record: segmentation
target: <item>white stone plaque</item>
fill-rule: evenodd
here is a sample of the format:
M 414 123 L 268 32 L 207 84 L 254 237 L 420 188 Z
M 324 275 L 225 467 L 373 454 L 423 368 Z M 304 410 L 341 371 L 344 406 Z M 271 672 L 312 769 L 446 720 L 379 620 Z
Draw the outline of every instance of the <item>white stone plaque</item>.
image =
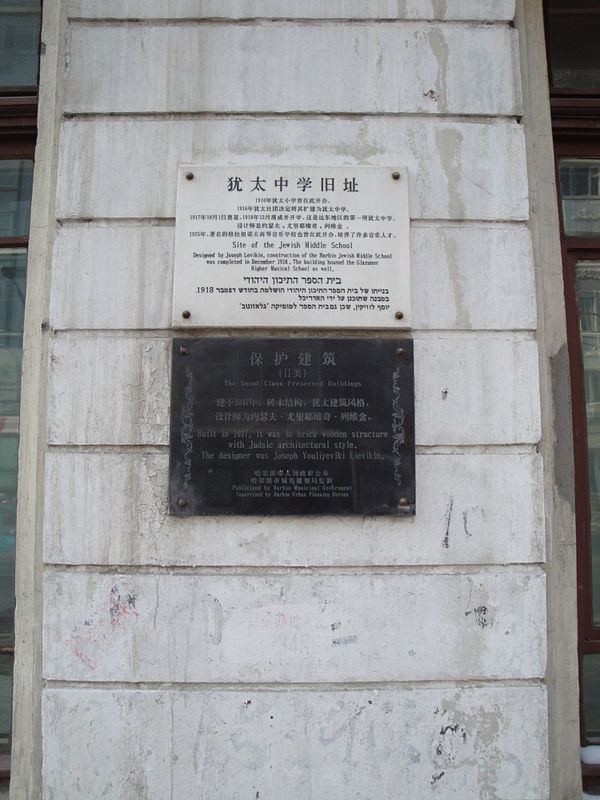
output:
M 371 167 L 236 166 L 214 167 L 181 165 L 178 172 L 173 310 L 174 327 L 224 327 L 407 328 L 411 326 L 408 178 L 406 169 Z

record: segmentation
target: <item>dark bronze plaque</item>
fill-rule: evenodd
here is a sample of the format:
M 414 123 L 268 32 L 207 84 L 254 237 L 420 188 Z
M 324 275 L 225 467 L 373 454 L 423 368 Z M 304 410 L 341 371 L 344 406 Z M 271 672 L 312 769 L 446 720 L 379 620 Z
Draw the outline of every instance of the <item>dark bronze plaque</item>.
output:
M 265 514 L 334 514 L 401 515 L 415 513 L 413 346 L 411 339 L 349 338 L 177 338 L 173 344 L 170 451 L 170 513 L 182 515 Z

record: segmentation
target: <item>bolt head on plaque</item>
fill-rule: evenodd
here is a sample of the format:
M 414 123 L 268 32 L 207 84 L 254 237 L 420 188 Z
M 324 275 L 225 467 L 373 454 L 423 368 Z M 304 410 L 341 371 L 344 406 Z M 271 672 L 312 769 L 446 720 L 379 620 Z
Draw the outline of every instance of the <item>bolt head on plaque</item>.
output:
M 194 174 L 191 172 L 187 172 L 185 176 L 187 181 L 193 180 L 194 178 Z
M 396 171 L 392 173 L 392 178 L 395 180 L 400 180 L 401 176 L 400 172 Z
M 399 320 L 403 319 L 404 317 L 404 315 L 402 311 L 397 311 L 395 314 L 395 318 Z
M 191 314 L 189 310 L 184 310 L 182 313 L 182 317 L 185 319 L 189 319 L 191 316 Z

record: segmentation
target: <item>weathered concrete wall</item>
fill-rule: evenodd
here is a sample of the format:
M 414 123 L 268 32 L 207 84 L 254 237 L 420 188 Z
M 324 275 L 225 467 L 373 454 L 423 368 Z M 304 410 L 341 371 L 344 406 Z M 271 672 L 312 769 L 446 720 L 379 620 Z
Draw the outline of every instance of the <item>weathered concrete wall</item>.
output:
M 415 22 L 383 26 L 371 23 L 324 22 L 310 26 L 278 22 L 235 25 L 217 23 L 201 26 L 190 21 L 185 24 L 107 24 L 102 26 L 73 23 L 68 41 L 69 65 L 66 79 L 64 108 L 67 113 L 132 112 L 264 112 L 393 113 L 516 114 L 520 108 L 518 84 L 506 78 L 513 73 L 514 30 L 504 26 L 441 25 L 437 23 Z M 484 81 L 474 80 L 473 63 L 486 76 Z M 182 75 L 198 76 L 198 80 L 179 80 Z
M 43 793 L 48 800 L 106 796 L 118 798 L 387 799 L 476 797 L 491 800 L 541 800 L 548 796 L 544 470 L 537 448 L 541 431 L 535 285 L 517 32 L 512 25 L 514 2 L 421 0 L 354 2 L 239 2 L 70 0 L 67 36 L 51 272 L 44 504 Z M 178 163 L 405 165 L 409 169 L 415 357 L 418 512 L 415 519 L 343 518 L 170 518 L 167 514 L 170 306 L 173 255 L 176 167 Z
M 548 596 L 548 658 L 546 681 L 548 691 L 550 790 L 550 800 L 578 800 L 581 795 L 581 783 L 578 666 L 578 633 L 576 624 L 576 534 L 574 512 L 573 440 L 561 246 L 559 237 L 554 158 L 548 96 L 538 88 L 547 84 L 547 66 L 544 43 L 543 4 L 518 0 L 516 22 L 519 30 L 525 113 L 522 121 L 526 137 L 531 216 L 530 225 L 535 256 L 542 424 L 542 436 L 538 450 L 544 461 L 544 488 L 548 559 L 546 565 Z
M 44 721 L 47 744 L 46 797 L 50 800 L 98 797 L 152 799 L 191 796 L 200 800 L 220 798 L 390 798 L 408 800 L 424 797 L 500 797 L 510 800 L 545 797 L 539 766 L 546 756 L 530 739 L 530 731 L 538 731 L 542 741 L 545 728 L 545 698 L 541 687 L 404 688 L 400 687 L 334 689 L 326 691 L 296 687 L 288 691 L 246 689 L 242 691 L 138 689 L 106 691 L 85 687 L 77 692 L 51 688 L 45 694 Z M 72 753 L 77 753 L 77 771 L 73 769 Z
M 203 18 L 241 20 L 254 18 L 341 19 L 383 19 L 388 20 L 407 19 L 427 20 L 431 19 L 452 20 L 512 21 L 514 14 L 515 0 L 420 0 L 329 0 L 325 3 L 321 0 L 231 0 L 225 3 L 220 0 L 69 0 L 69 13 L 71 18 L 97 19 L 199 19 Z

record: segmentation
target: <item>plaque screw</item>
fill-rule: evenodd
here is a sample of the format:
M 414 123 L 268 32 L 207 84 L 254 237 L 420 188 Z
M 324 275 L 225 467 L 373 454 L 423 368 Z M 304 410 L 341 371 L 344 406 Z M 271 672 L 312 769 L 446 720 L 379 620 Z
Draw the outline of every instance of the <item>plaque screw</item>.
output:
M 401 347 L 399 347 L 396 352 L 399 357 L 401 357 L 404 355 L 405 351 L 405 349 Z
M 181 508 L 185 508 L 187 505 L 187 501 L 185 500 L 186 499 L 182 497 L 178 499 L 178 507 Z M 400 501 L 401 503 L 403 502 L 401 501 Z
M 400 497 L 399 504 L 401 506 L 408 506 L 409 504 L 409 502 L 407 498 L 403 497 L 401 499 Z
M 179 354 L 183 356 L 187 356 L 189 353 L 189 352 L 188 348 L 184 346 L 180 346 L 179 350 Z
M 185 319 L 189 319 L 191 316 L 191 314 L 189 310 L 184 310 L 182 313 L 182 317 Z
M 189 180 L 193 180 L 194 176 L 194 174 L 190 172 L 187 172 L 185 178 L 186 176 L 186 180 L 191 181 Z
M 399 320 L 402 319 L 403 319 L 404 315 L 403 312 L 399 311 L 398 310 L 395 314 L 395 318 Z M 185 313 L 184 311 L 184 315 L 185 317 Z
M 392 173 L 392 178 L 395 180 L 400 180 L 401 174 L 400 176 L 400 172 L 396 171 Z

